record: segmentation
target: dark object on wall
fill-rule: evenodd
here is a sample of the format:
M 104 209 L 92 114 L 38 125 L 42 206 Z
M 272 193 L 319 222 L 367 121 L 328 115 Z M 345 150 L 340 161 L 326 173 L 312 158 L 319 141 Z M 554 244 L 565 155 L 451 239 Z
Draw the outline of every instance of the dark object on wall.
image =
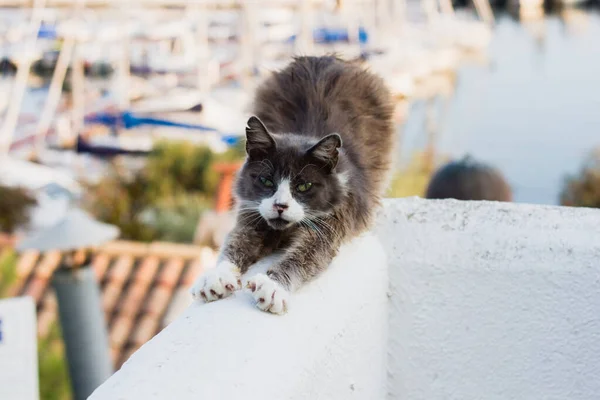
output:
M 426 198 L 431 199 L 445 199 L 450 198 L 460 200 L 469 200 L 512 201 L 512 192 L 510 187 L 500 172 L 496 169 L 490 166 L 474 161 L 471 157 L 467 156 L 463 160 L 451 162 L 440 168 L 433 176 L 428 186 L 426 193 Z
M 0 58 L 0 76 L 10 76 L 15 75 L 17 71 L 17 67 L 15 63 L 13 63 L 10 59 L 6 58 L 2 58 L 1 60 Z
M 37 205 L 37 201 L 26 189 L 9 187 L 0 185 L 0 232 L 12 233 L 20 227 L 26 227 L 29 222 L 31 209 Z
M 33 74 L 41 78 L 50 79 L 52 76 L 58 60 L 59 52 L 57 51 L 50 51 L 43 54 L 42 58 L 33 62 L 31 66 L 31 70 Z
M 560 196 L 560 201 L 561 205 L 568 206 L 583 207 L 600 208 L 600 147 L 591 152 L 584 162 L 578 174 L 570 175 L 565 179 Z
M 83 153 L 92 154 L 101 157 L 112 157 L 121 155 L 138 156 L 147 156 L 152 150 L 140 148 L 139 149 L 127 148 L 122 147 L 117 144 L 113 145 L 97 145 L 90 143 L 85 139 L 80 136 L 77 136 L 75 151 L 78 153 Z
M 85 76 L 99 78 L 107 78 L 113 75 L 114 69 L 109 63 L 103 62 L 95 62 L 91 63 L 84 63 L 84 72 Z

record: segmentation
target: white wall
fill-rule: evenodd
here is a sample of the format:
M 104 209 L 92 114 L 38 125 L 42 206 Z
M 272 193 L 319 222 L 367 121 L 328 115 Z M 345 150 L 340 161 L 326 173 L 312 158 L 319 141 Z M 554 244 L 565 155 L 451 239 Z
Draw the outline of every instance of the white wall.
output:
M 313 400 L 380 399 L 385 397 L 387 313 L 387 268 L 383 251 L 378 241 L 370 234 L 346 247 L 324 275 L 292 296 L 288 314 L 279 316 L 264 313 L 255 308 L 248 293 L 240 292 L 231 298 L 208 304 L 193 304 L 186 312 L 132 356 L 126 364 L 90 397 L 94 400 L 107 399 L 148 400 L 154 399 L 267 400 L 308 399 Z
M 36 319 L 35 304 L 31 297 L 18 297 L 0 300 L 0 400 L 39 400 L 38 368 Z
M 598 400 L 600 396 L 600 211 L 524 205 L 410 199 L 386 201 L 378 230 L 390 261 L 389 300 L 386 295 L 388 280 L 382 248 L 370 235 L 348 246 L 325 274 L 293 297 L 288 315 L 281 317 L 264 314 L 254 308 L 247 293 L 207 305 L 195 305 L 134 355 L 129 362 L 90 397 L 94 400 L 180 399 L 275 400 L 298 399 L 385 399 L 408 400 Z M 389 341 L 386 335 L 389 320 Z
M 596 400 L 600 398 L 600 210 L 592 210 L 491 203 L 462 203 L 454 201 L 413 200 L 388 201 L 379 232 L 390 257 L 390 282 L 393 293 L 391 307 L 389 398 L 417 400 L 497 400 L 517 399 Z

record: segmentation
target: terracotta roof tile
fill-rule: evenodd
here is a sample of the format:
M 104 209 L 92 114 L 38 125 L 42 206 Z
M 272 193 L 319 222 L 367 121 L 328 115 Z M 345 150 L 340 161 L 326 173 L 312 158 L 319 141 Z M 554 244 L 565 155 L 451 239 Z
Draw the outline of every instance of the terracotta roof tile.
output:
M 117 302 L 122 292 L 122 286 L 115 284 L 108 284 L 103 288 L 102 301 L 103 309 L 106 314 L 110 317 L 112 310 L 114 306 Z
M 110 356 L 114 366 L 120 365 L 119 360 L 121 356 L 121 354 L 120 349 L 112 347 L 110 349 Z
M 15 238 L 12 236 L 5 233 L 0 232 L 0 247 L 10 247 L 14 246 Z
M 128 254 L 136 257 L 149 255 L 148 254 L 149 245 L 145 243 L 134 242 L 128 241 L 114 241 L 106 244 L 102 246 L 99 250 L 100 253 L 109 254 L 107 255 L 117 256 L 125 254 Z
M 97 281 L 101 282 L 110 264 L 111 258 L 108 254 L 100 253 L 95 256 L 92 265 L 94 269 Z
M 16 280 L 9 291 L 8 295 L 12 297 L 17 295 L 21 293 L 22 289 L 31 273 L 35 267 L 36 263 L 39 258 L 39 253 L 35 251 L 27 251 L 22 254 L 19 259 L 16 266 Z
M 202 259 L 195 259 L 190 262 L 186 272 L 183 276 L 182 280 L 182 284 L 186 286 L 190 286 L 200 274 L 203 269 Z
M 140 266 L 136 274 L 135 280 L 141 285 L 148 286 L 154 279 L 155 275 L 158 270 L 159 265 L 160 261 L 157 256 L 150 256 L 145 258 L 143 263 Z
M 49 332 L 53 322 L 56 320 L 56 310 L 48 309 L 43 309 L 38 312 L 37 326 L 38 332 L 38 336 L 45 337 Z
M 126 362 L 135 351 L 137 351 L 138 347 L 133 345 L 132 345 L 125 347 L 121 353 L 121 357 L 117 362 L 118 365 L 121 365 Z
M 171 258 L 163 268 L 157 280 L 157 284 L 171 288 L 175 287 L 180 279 L 182 271 L 184 267 L 184 260 L 180 258 Z
M 31 250 L 26 252 L 22 253 L 17 264 L 16 269 L 17 275 L 25 277 L 29 275 L 35 266 L 35 264 L 39 257 L 39 252 Z
M 153 337 L 157 332 L 159 325 L 159 320 L 152 315 L 146 314 L 140 321 L 134 333 L 131 338 L 131 341 L 134 346 L 139 347 Z
M 104 311 L 109 315 L 111 315 L 115 306 L 116 306 L 121 295 L 125 284 L 133 267 L 135 259 L 129 255 L 121 256 L 107 273 L 107 282 L 104 289 L 103 304 Z
M 62 257 L 61 253 L 57 251 L 51 251 L 43 255 L 41 263 L 38 264 L 36 268 L 35 275 L 42 278 L 46 279 L 50 279 L 55 269 L 58 267 Z
M 169 305 L 165 313 L 161 319 L 161 328 L 165 327 L 178 317 L 193 301 L 186 286 L 178 286 L 170 300 Z
M 55 293 L 52 291 L 47 291 L 40 304 L 40 307 L 49 309 L 56 310 L 58 306 L 57 303 L 57 299 Z
M 112 325 L 109 336 L 111 347 L 116 349 L 120 349 L 126 342 L 129 336 L 132 329 L 134 323 L 133 319 L 125 316 L 121 316 L 115 320 Z
M 117 369 L 136 350 L 162 328 L 165 316 L 169 311 L 169 320 L 180 311 L 182 306 L 170 307 L 176 294 L 179 302 L 185 305 L 188 287 L 204 268 L 214 265 L 215 256 L 214 251 L 204 247 L 159 242 L 150 244 L 121 241 L 115 241 L 94 250 L 92 265 L 102 291 L 102 302 L 108 324 L 111 350 L 111 356 Z M 38 335 L 45 336 L 57 317 L 57 308 L 56 299 L 50 284 L 52 274 L 61 261 L 61 255 L 57 252 L 50 252 L 40 255 L 35 252 L 28 251 L 21 254 L 17 263 L 17 281 L 10 291 L 14 295 L 28 294 L 35 298 L 38 310 Z
M 49 332 L 53 322 L 56 320 L 57 308 L 57 302 L 56 295 L 51 291 L 47 291 L 43 298 L 38 307 L 38 335 L 43 338 Z
M 155 242 L 150 245 L 149 252 L 150 254 L 161 255 L 166 258 L 177 257 L 185 258 L 187 259 L 199 257 L 204 253 L 204 247 L 185 245 L 172 243 L 162 242 Z
M 119 308 L 119 315 L 133 318 L 140 309 L 140 305 L 142 303 L 148 292 L 149 287 L 154 279 L 159 266 L 159 258 L 152 256 L 145 259 L 136 271 L 133 282 L 126 294 Z
M 117 261 L 108 273 L 107 279 L 118 284 L 122 284 L 126 281 L 129 276 L 132 267 L 134 263 L 134 257 L 128 255 L 124 255 L 119 257 Z
M 165 312 L 171 298 L 173 294 L 172 289 L 164 286 L 157 286 L 152 292 L 150 297 L 146 303 L 144 309 L 145 314 L 149 315 L 158 319 Z
M 42 278 L 35 276 L 28 284 L 23 295 L 32 297 L 36 303 L 40 300 L 45 292 L 48 285 L 48 279 Z
M 62 256 L 60 252 L 53 251 L 47 253 L 42 256 L 41 261 L 36 267 L 32 277 L 31 278 L 24 291 L 25 295 L 33 297 L 36 303 L 39 303 L 47 288 L 51 277 L 54 271 L 59 265 Z

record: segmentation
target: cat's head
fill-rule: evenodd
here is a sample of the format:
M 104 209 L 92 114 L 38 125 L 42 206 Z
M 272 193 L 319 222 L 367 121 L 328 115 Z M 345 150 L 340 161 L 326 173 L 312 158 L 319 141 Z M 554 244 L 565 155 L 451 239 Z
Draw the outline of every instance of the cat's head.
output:
M 251 117 L 246 128 L 247 141 L 246 145 L 247 159 L 238 176 L 237 194 L 240 205 L 240 210 L 252 213 L 258 212 L 271 228 L 281 230 L 289 228 L 297 224 L 304 224 L 308 226 L 331 213 L 345 194 L 345 176 L 336 171 L 342 139 L 338 134 L 333 133 L 319 140 L 296 134 L 278 134 L 269 132 L 263 123 L 257 117 Z

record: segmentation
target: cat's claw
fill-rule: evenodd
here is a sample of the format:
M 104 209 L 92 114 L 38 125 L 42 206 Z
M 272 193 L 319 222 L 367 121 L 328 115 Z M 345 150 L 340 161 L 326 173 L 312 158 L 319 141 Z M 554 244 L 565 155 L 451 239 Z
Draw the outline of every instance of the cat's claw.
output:
M 275 314 L 284 314 L 288 311 L 289 297 L 289 292 L 278 283 L 264 274 L 258 274 L 248 280 L 246 287 L 252 292 L 252 295 L 256 302 L 256 306 L 263 311 Z
M 202 300 L 205 302 L 210 302 L 230 296 L 235 291 L 241 289 L 241 282 L 239 270 L 232 263 L 226 262 L 221 262 L 217 267 L 208 271 L 199 277 L 194 283 L 190 289 L 190 293 L 195 300 Z

